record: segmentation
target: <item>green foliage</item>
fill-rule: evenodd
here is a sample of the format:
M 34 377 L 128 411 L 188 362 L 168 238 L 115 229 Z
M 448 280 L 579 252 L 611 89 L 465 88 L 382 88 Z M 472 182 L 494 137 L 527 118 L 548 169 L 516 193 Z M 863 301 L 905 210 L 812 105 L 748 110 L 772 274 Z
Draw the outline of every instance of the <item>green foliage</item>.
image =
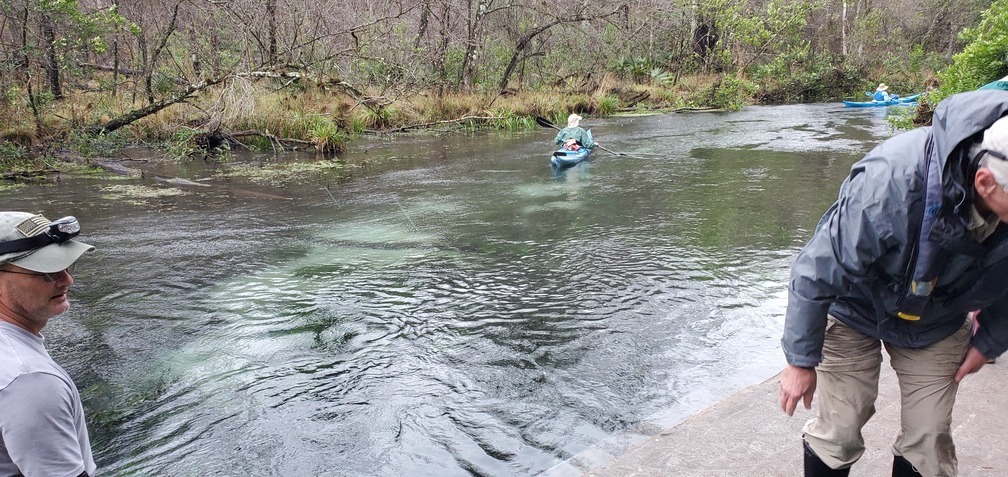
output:
M 758 89 L 757 85 L 743 78 L 730 75 L 723 78 L 720 83 L 715 85 L 711 95 L 709 106 L 727 110 L 738 110 L 750 102 L 752 96 Z
M 37 0 L 33 2 L 29 1 L 29 5 L 35 13 L 48 19 L 60 27 L 62 34 L 56 40 L 56 46 L 62 49 L 67 53 L 104 53 L 109 46 L 103 35 L 112 34 L 118 31 L 134 33 L 138 31 L 138 27 L 120 14 L 115 6 L 93 10 L 80 8 L 78 0 Z
M 349 129 L 352 134 L 360 134 L 365 132 L 369 127 L 364 116 L 362 115 L 351 115 L 349 119 Z
M 827 58 L 813 56 L 806 45 L 790 49 L 767 63 L 755 65 L 751 70 L 751 80 L 759 86 L 756 95 L 764 102 L 826 101 L 849 96 L 850 91 L 864 90 L 867 86 L 863 85 L 864 72 L 851 63 L 835 65 Z
M 29 170 L 33 165 L 26 147 L 6 141 L 0 141 L 0 173 L 8 173 L 18 171 Z
M 600 96 L 597 100 L 597 112 L 602 115 L 610 115 L 616 112 L 620 104 L 619 98 L 609 94 Z
M 96 136 L 88 135 L 76 130 L 70 132 L 69 141 L 69 145 L 70 149 L 78 153 L 81 157 L 88 158 L 106 156 L 114 156 L 118 150 L 127 146 L 127 140 L 119 131 L 115 131 L 109 134 L 103 134 Z
M 849 31 L 848 38 L 853 48 L 856 44 L 856 49 L 870 52 L 875 52 L 888 51 L 890 47 L 889 40 L 883 30 L 883 14 L 881 10 L 873 9 L 868 11 L 865 15 L 855 19 Z
M 348 138 L 347 134 L 339 129 L 336 123 L 329 117 L 317 115 L 313 115 L 299 119 L 297 127 L 304 130 L 307 139 L 315 145 L 316 150 L 320 152 L 333 153 L 341 151 L 345 149 Z
M 175 83 L 166 74 L 155 73 L 152 79 L 152 90 L 157 93 L 162 95 L 173 91 L 176 87 Z
M 637 82 L 643 82 L 650 77 L 650 73 L 655 67 L 649 58 L 639 56 L 633 57 L 624 56 L 619 58 L 610 66 L 610 70 L 625 78 L 633 80 Z
M 59 169 L 59 161 L 54 157 L 48 155 L 42 156 L 37 156 L 32 154 L 27 146 L 6 140 L 0 140 L 0 175 L 4 175 L 13 177 L 21 175 L 27 176 L 31 176 L 33 172 L 50 169 L 51 170 Z M 9 132 L 4 135 L 9 135 Z
M 670 87 L 674 85 L 674 76 L 666 70 L 659 68 L 652 68 L 650 75 L 650 82 L 655 85 L 662 86 Z
M 1008 64 L 1006 60 L 1008 53 L 1008 0 L 996 0 L 982 15 L 980 23 L 975 27 L 964 30 L 959 37 L 968 43 L 963 51 L 953 56 L 953 64 L 939 74 L 940 88 L 932 93 L 928 99 L 931 104 L 935 104 L 942 99 L 954 93 L 975 89 L 1008 74 Z
M 923 69 L 926 57 L 926 52 L 922 44 L 915 44 L 912 48 L 906 65 L 914 72 L 919 72 Z
M 203 130 L 183 127 L 174 133 L 167 145 L 167 152 L 177 159 L 190 159 L 204 152 L 197 144 L 197 137 L 207 132 Z
M 887 121 L 895 130 L 906 130 L 913 129 L 914 125 L 914 120 L 917 108 L 891 108 L 896 111 L 890 111 Z
M 509 131 L 515 131 L 531 129 L 535 129 L 537 125 L 533 116 L 522 115 L 518 115 L 508 110 L 498 110 L 493 113 L 496 118 L 491 121 L 491 125 L 494 129 Z

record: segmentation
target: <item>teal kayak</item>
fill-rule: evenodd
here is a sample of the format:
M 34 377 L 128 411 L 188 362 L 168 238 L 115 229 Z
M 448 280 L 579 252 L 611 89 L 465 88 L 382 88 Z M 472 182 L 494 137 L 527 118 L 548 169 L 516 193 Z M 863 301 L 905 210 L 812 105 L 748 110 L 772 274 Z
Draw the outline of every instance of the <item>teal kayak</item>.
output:
M 843 101 L 845 107 L 882 107 L 908 105 L 915 105 L 921 95 L 919 93 L 911 96 L 894 98 L 887 101 L 864 101 L 860 102 L 854 101 Z
M 555 168 L 561 168 L 573 166 L 586 160 L 591 156 L 592 149 L 583 147 L 576 151 L 571 151 L 561 148 L 553 153 L 551 159 L 551 165 Z
M 554 169 L 559 168 L 563 168 L 572 166 L 584 161 L 589 158 L 594 147 L 590 148 L 582 147 L 575 151 L 568 150 L 561 146 L 561 148 L 551 154 L 551 164 Z M 590 129 L 586 131 L 588 142 L 593 143 Z

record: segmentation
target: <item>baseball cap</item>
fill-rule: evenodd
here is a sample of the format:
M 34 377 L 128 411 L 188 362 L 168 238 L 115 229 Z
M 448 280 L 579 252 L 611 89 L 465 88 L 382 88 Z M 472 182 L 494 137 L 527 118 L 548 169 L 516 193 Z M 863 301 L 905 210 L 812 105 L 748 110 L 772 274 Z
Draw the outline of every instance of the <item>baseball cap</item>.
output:
M 11 211 L 0 211 L 0 264 L 9 263 L 28 270 L 44 273 L 55 273 L 67 269 L 86 252 L 94 250 L 94 246 L 71 239 L 79 233 L 80 228 L 76 218 L 69 216 L 53 222 L 41 215 Z

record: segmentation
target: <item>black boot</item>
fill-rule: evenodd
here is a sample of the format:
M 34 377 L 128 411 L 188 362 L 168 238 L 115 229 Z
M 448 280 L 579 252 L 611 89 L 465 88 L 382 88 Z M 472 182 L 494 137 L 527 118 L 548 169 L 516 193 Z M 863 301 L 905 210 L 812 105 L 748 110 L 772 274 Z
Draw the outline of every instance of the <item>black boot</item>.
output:
M 921 477 L 921 474 L 914 467 L 911 463 L 901 456 L 894 456 L 894 459 L 892 471 L 892 477 Z
M 805 477 L 848 477 L 850 470 L 849 468 L 841 469 L 833 469 L 826 465 L 810 448 L 807 443 L 803 441 L 804 447 L 804 473 Z

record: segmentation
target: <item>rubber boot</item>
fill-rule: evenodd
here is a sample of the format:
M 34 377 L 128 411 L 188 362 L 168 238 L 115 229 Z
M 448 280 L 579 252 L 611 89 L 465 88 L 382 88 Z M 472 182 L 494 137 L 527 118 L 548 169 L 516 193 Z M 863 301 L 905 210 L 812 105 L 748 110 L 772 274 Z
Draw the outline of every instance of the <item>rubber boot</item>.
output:
M 848 477 L 850 470 L 849 468 L 841 469 L 833 469 L 826 465 L 810 448 L 807 443 L 803 441 L 804 447 L 804 477 Z
M 911 463 L 901 456 L 894 456 L 894 459 L 892 471 L 892 477 L 920 477 L 922 476 L 914 467 Z

